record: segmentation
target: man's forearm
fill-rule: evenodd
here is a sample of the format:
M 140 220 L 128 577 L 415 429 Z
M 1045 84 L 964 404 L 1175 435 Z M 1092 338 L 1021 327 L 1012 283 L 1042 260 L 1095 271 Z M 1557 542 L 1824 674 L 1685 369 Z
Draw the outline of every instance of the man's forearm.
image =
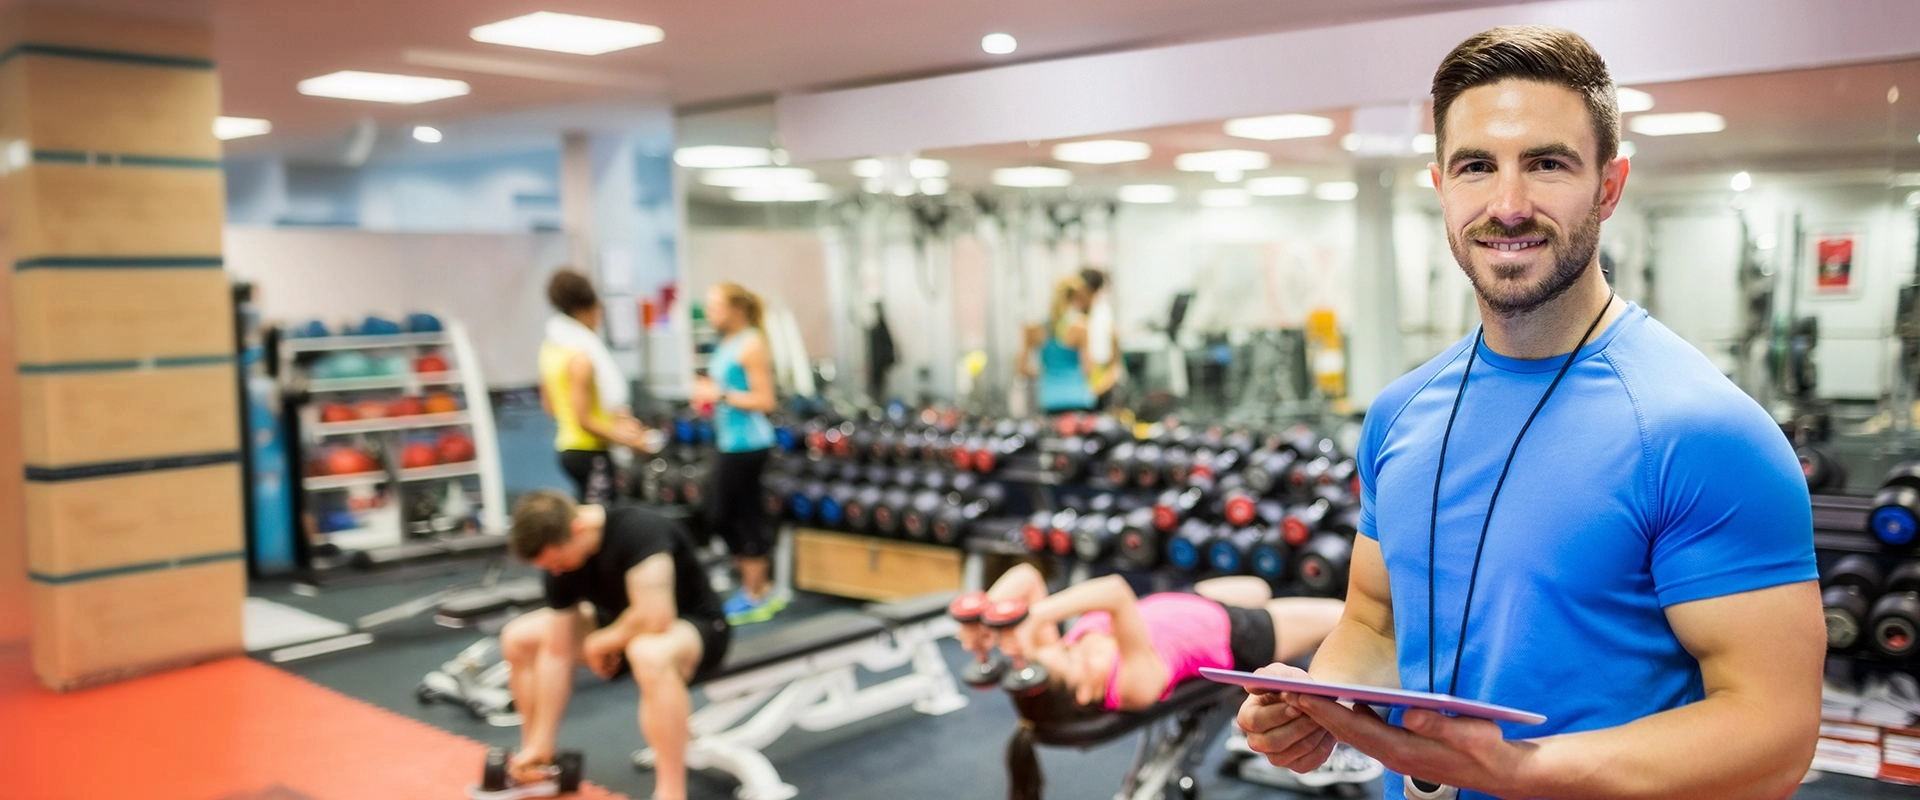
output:
M 1632 798 L 1783 798 L 1793 794 L 1811 759 L 1818 733 L 1818 706 L 1795 710 L 1769 698 L 1748 699 L 1728 692 L 1613 728 L 1542 738 L 1524 770 L 1516 796 L 1554 798 L 1558 800 L 1624 800 Z
M 634 637 L 665 632 L 672 626 L 675 616 L 652 610 L 643 609 L 638 606 L 631 606 L 608 626 L 609 630 L 617 631 L 623 647 Z
M 1314 653 L 1309 672 L 1317 680 L 1394 688 L 1400 687 L 1395 640 L 1360 622 L 1350 619 L 1342 619 Z

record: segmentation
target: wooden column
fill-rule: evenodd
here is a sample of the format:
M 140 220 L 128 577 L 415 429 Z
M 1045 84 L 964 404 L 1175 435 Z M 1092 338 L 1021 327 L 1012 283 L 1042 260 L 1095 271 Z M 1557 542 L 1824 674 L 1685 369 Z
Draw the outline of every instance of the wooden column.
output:
M 16 435 L 24 468 L 0 461 L 0 513 L 22 520 L 0 519 L 0 530 L 24 532 L 33 662 L 41 682 L 60 690 L 239 652 L 245 579 L 232 310 L 220 253 L 224 207 L 220 146 L 210 130 L 220 102 L 207 27 L 25 6 L 0 19 L 0 150 L 5 196 L 0 238 L 9 274 L 11 358 L 0 395 L 17 394 Z

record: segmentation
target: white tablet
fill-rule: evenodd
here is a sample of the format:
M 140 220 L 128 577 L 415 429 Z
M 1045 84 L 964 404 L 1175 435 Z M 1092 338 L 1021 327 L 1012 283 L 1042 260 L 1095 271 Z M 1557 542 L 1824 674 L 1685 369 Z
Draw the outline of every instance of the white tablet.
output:
M 1300 693 L 1388 707 L 1429 709 L 1455 715 L 1532 725 L 1544 723 L 1548 718 L 1539 714 L 1444 694 L 1276 677 L 1246 672 L 1202 667 L 1199 672 L 1208 680 L 1262 690 Z

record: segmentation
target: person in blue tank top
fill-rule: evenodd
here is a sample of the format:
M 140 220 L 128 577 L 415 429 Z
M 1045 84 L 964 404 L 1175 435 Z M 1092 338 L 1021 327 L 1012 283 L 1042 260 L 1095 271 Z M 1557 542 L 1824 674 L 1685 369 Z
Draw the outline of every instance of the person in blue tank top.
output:
M 1238 716 L 1252 747 L 1277 765 L 1304 772 L 1324 762 L 1335 741 L 1347 743 L 1389 767 L 1386 798 L 1777 798 L 1790 796 L 1810 765 L 1818 733 L 1825 638 L 1806 485 L 1792 449 L 1771 418 L 1695 349 L 1637 306 L 1614 296 L 1598 261 L 1599 228 L 1620 202 L 1630 163 L 1616 154 L 1619 128 L 1614 86 L 1598 53 L 1571 31 L 1516 26 L 1475 34 L 1444 59 L 1432 82 L 1438 163 L 1430 165 L 1452 251 L 1475 289 L 1483 325 L 1472 335 L 1384 389 L 1370 404 L 1358 453 L 1362 508 L 1343 619 L 1319 649 L 1305 678 L 1446 693 L 1544 714 L 1547 722 L 1531 726 L 1404 710 L 1386 716 L 1295 693 L 1251 695 Z M 1265 672 L 1303 678 L 1300 670 L 1273 664 Z
M 711 409 L 718 455 L 710 480 L 708 517 L 715 532 L 727 542 L 741 577 L 742 590 L 723 605 L 730 625 L 765 621 L 783 608 L 786 600 L 771 593 L 769 521 L 761 501 L 763 475 L 774 441 L 774 431 L 766 415 L 778 407 L 770 351 L 762 329 L 763 305 L 758 295 L 734 283 L 720 283 L 707 294 L 706 319 L 723 338 L 709 359 L 705 375 L 697 378 L 690 398 L 696 409 Z
M 1046 324 L 1028 329 L 1027 350 L 1021 361 L 1020 371 L 1035 382 L 1037 404 L 1044 413 L 1057 413 L 1094 410 L 1099 395 L 1112 386 L 1112 374 L 1100 375 L 1096 386 L 1094 364 L 1087 355 L 1088 340 L 1087 317 L 1093 294 L 1079 275 L 1061 278 L 1056 284 Z

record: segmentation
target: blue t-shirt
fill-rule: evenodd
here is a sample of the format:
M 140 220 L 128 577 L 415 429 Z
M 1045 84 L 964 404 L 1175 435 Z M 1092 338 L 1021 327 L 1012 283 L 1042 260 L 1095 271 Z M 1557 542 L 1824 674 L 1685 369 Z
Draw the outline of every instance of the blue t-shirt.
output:
M 1670 605 L 1816 579 L 1810 504 L 1802 470 L 1778 426 L 1699 352 L 1631 303 L 1625 312 L 1581 353 L 1522 441 L 1495 509 L 1474 594 L 1456 694 L 1544 714 L 1549 721 L 1534 727 L 1502 722 L 1507 739 L 1521 739 L 1613 727 L 1703 698 L 1700 669 L 1669 626 L 1663 610 Z M 1433 631 L 1436 686 L 1429 687 L 1428 577 L 1430 516 L 1441 440 L 1475 338 L 1470 336 L 1382 391 L 1367 416 L 1357 458 L 1362 490 L 1361 533 L 1379 541 L 1389 575 L 1401 682 L 1405 689 L 1447 691 L 1475 549 L 1490 496 L 1516 435 L 1566 357 L 1518 361 L 1480 347 L 1448 447 L 1438 510 Z M 1401 779 L 1388 776 L 1386 798 L 1403 798 Z

